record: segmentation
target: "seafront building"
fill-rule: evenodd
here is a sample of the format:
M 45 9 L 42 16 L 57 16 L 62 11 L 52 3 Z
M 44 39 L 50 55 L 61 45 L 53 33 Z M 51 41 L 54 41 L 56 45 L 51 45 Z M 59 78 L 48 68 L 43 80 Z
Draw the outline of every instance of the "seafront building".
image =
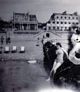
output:
M 13 13 L 13 27 L 17 29 L 15 30 L 19 30 L 17 31 L 22 30 L 37 30 L 38 28 L 38 21 L 36 15 L 28 13 Z
M 79 19 L 80 19 L 78 14 L 77 13 L 77 12 L 72 13 L 74 14 L 68 14 L 66 11 L 62 13 L 53 13 L 50 18 L 46 25 L 46 29 L 49 30 L 62 31 L 67 31 L 69 28 L 71 26 L 75 24 L 75 25 L 79 24 Z

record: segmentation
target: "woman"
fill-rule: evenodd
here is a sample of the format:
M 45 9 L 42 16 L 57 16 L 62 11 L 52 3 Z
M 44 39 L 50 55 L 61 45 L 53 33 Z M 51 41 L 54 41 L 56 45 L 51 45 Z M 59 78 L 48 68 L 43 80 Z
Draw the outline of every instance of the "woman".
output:
M 57 49 L 55 53 L 56 53 L 56 58 L 55 61 L 54 60 L 53 66 L 50 73 L 50 77 L 48 78 L 48 82 L 50 80 L 50 77 L 51 77 L 52 73 L 54 73 L 54 75 L 52 76 L 52 79 L 54 75 L 57 74 L 57 76 L 55 76 L 55 78 L 58 77 L 58 74 L 62 67 L 61 66 L 63 64 L 65 58 L 66 59 L 68 55 L 66 51 L 62 47 L 61 43 L 58 42 L 58 43 L 56 43 L 56 47 L 57 47 Z M 65 56 L 64 53 L 65 53 Z M 56 70 L 59 70 L 59 71 Z M 60 67 L 61 67 L 61 68 Z M 59 68 L 60 68 L 60 69 Z M 56 71 L 57 71 L 57 72 Z

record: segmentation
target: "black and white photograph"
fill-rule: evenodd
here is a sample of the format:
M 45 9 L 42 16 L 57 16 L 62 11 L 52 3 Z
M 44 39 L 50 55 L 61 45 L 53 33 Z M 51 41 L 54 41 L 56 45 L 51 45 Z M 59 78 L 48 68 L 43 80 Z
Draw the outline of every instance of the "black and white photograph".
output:
M 0 92 L 61 92 L 79 92 L 80 88 L 80 1 L 78 0 L 0 0 Z

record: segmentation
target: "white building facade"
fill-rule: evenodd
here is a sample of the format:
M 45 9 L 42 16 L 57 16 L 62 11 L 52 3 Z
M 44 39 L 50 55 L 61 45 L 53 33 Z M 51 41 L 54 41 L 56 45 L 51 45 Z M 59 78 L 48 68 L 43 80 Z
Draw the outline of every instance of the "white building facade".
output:
M 53 13 L 50 18 L 51 19 L 47 22 L 46 29 L 49 30 L 62 31 L 67 31 L 69 28 L 71 26 L 75 24 L 77 24 L 75 25 L 79 24 L 79 15 L 76 14 L 78 13 L 68 14 L 65 12 L 62 13 Z
M 37 30 L 38 28 L 38 23 L 36 15 L 35 15 L 28 13 L 13 13 L 13 20 L 14 28 L 16 28 L 18 30 Z

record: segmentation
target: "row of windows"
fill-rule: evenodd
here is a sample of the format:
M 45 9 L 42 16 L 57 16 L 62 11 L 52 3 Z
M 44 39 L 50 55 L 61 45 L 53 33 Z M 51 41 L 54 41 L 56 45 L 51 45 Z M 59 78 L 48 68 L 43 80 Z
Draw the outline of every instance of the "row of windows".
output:
M 53 24 L 57 23 L 58 24 L 78 24 L 78 22 L 61 22 L 63 21 L 60 22 L 56 21 L 58 22 L 53 22 Z
M 18 16 L 20 17 L 17 16 L 13 19 L 16 21 L 29 21 L 27 20 L 32 21 L 37 21 L 36 17 L 26 17 Z
M 57 26 L 57 27 L 54 26 L 53 28 L 49 27 L 48 28 L 49 30 L 53 29 L 54 30 L 68 30 L 70 28 L 68 27 L 61 27 Z
M 56 19 L 77 19 L 78 21 L 78 17 L 76 16 L 56 16 Z

